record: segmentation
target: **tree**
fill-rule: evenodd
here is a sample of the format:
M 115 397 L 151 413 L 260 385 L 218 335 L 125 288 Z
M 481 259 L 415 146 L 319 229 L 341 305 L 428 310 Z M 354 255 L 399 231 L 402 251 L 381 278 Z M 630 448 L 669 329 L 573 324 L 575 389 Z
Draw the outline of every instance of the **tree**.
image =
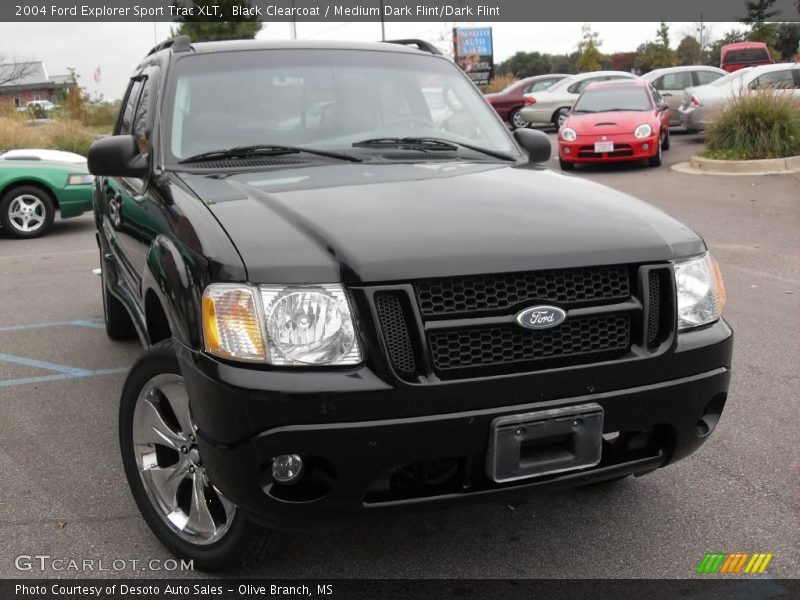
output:
M 518 78 L 523 78 L 538 75 L 550 73 L 550 61 L 547 55 L 540 54 L 539 52 L 526 52 L 520 51 L 515 54 L 498 65 L 497 70 L 498 75 L 503 75 L 510 74 Z
M 0 85 L 11 84 L 24 78 L 32 72 L 35 66 L 35 63 L 20 61 L 14 59 L 10 59 L 0 54 Z
M 800 23 L 782 23 L 776 28 L 775 39 L 775 48 L 780 54 L 782 60 L 790 61 L 793 60 L 800 50 L 797 43 L 800 43 Z
M 206 21 L 207 17 L 202 16 L 198 7 L 204 7 L 204 13 L 215 14 L 213 8 L 206 10 L 207 7 L 219 6 L 222 15 L 231 15 L 234 7 L 250 7 L 250 3 L 245 0 L 192 0 L 192 7 L 194 8 L 192 16 L 180 16 L 175 19 L 179 23 L 177 27 L 172 29 L 172 35 L 187 35 L 194 42 L 242 39 L 254 39 L 262 26 L 257 17 L 238 17 L 238 21 Z M 176 1 L 175 6 L 185 6 L 180 2 Z
M 610 69 L 620 71 L 631 72 L 635 70 L 636 56 L 636 52 L 618 52 L 610 55 Z
M 549 55 L 548 58 L 550 62 L 550 73 L 560 73 L 571 74 L 577 72 L 576 63 L 580 55 L 577 51 L 570 54 L 565 54 Z
M 772 17 L 778 14 L 778 10 L 771 9 L 777 0 L 746 0 L 745 4 L 747 12 L 747 16 L 740 20 L 746 24 L 753 24 L 762 23 L 768 20 Z
M 599 70 L 605 57 L 600 51 L 599 48 L 602 44 L 598 33 L 594 32 L 588 24 L 582 26 L 582 39 L 578 46 L 578 51 L 580 55 L 576 62 L 576 67 L 579 72 L 587 72 Z
M 700 42 L 693 35 L 686 35 L 681 41 L 676 49 L 678 65 L 696 65 L 701 63 L 702 57 L 702 50 Z
M 661 22 L 659 27 L 657 31 L 657 40 L 659 44 L 663 47 L 669 49 L 670 45 L 669 30 L 669 26 L 665 22 Z

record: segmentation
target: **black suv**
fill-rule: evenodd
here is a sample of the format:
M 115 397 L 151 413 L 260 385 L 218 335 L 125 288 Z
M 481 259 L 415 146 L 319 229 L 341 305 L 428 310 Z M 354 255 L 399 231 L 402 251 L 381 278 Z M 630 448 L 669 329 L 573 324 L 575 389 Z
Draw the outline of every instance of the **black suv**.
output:
M 126 476 L 144 518 L 166 547 L 204 569 L 220 568 L 261 554 L 270 529 L 328 528 L 364 511 L 568 487 L 647 473 L 693 453 L 714 429 L 725 404 L 730 376 L 732 332 L 720 315 L 725 294 L 718 268 L 698 234 L 658 210 L 625 194 L 536 165 L 550 158 L 545 134 L 522 128 L 513 137 L 477 89 L 451 61 L 427 49 L 388 43 L 232 42 L 194 44 L 177 37 L 153 49 L 131 78 L 114 135 L 93 144 L 88 166 L 96 178 L 95 208 L 107 333 L 113 340 L 137 334 L 147 349 L 128 375 L 120 406 L 120 440 Z

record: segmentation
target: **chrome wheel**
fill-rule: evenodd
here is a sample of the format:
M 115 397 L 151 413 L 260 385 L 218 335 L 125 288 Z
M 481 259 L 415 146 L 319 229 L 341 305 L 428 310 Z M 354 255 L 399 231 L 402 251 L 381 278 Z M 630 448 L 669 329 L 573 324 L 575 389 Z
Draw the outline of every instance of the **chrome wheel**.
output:
M 46 213 L 47 209 L 41 199 L 31 194 L 23 194 L 12 199 L 9 205 L 8 212 L 8 219 L 12 226 L 22 233 L 31 233 L 40 229 L 45 223 L 47 215 Z
M 520 109 L 518 109 L 513 112 L 512 117 L 512 124 L 515 129 L 524 128 L 529 127 L 529 122 L 522 118 Z
M 168 526 L 182 539 L 192 544 L 207 545 L 220 540 L 232 525 L 236 507 L 219 492 L 207 476 L 195 439 L 195 428 L 190 415 L 187 391 L 182 377 L 176 374 L 166 373 L 155 376 L 146 383 L 139 394 L 134 411 L 132 433 L 135 458 L 146 493 L 155 510 Z

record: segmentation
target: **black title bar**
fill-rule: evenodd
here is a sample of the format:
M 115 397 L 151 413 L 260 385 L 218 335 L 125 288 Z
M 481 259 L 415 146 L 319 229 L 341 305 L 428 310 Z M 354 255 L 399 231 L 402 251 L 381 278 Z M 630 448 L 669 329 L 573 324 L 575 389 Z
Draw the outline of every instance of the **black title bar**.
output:
M 572 0 L 564 3 L 546 0 L 248 0 L 246 10 L 210 4 L 202 9 L 188 0 L 18 0 L 0 2 L 0 21 L 14 22 L 63 21 L 75 22 L 144 21 L 175 21 L 187 16 L 194 20 L 231 21 L 256 19 L 267 22 L 319 22 L 330 21 L 363 22 L 384 20 L 388 22 L 545 22 L 562 21 L 575 22 L 708 21 L 738 21 L 746 15 L 745 0 L 671 0 L 664 2 L 645 0 Z M 796 0 L 777 0 L 771 9 L 777 11 L 773 21 L 800 21 Z

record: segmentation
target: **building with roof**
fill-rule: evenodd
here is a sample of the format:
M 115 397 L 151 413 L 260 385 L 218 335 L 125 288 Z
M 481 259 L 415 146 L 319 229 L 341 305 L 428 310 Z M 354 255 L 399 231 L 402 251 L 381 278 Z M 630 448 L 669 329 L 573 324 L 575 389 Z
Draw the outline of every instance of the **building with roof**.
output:
M 49 75 L 42 60 L 7 64 L 0 64 L 0 107 L 7 106 L 24 107 L 29 101 L 41 101 L 45 100 L 55 103 L 59 93 L 68 89 L 70 85 L 70 75 Z

